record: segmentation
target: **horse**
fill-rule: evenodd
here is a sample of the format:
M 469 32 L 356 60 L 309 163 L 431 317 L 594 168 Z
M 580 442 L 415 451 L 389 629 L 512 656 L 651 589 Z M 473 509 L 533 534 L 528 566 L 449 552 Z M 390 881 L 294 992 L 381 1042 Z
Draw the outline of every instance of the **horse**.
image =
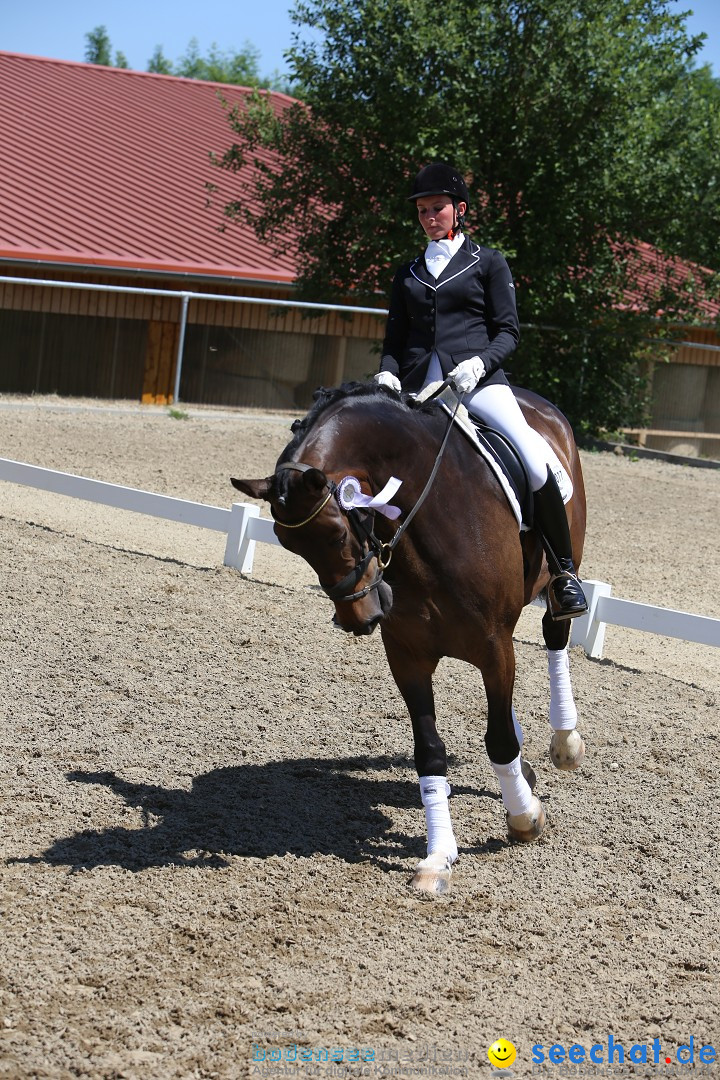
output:
M 511 840 L 531 842 L 543 833 L 546 813 L 534 792 L 536 774 L 521 755 L 522 731 L 512 704 L 516 662 L 512 635 L 523 607 L 547 591 L 550 575 L 539 534 L 530 527 L 523 532 L 500 483 L 485 461 L 435 401 L 422 404 L 374 383 L 347 383 L 337 388 L 318 390 L 308 415 L 292 424 L 293 437 L 280 455 L 273 474 L 263 479 L 232 479 L 233 486 L 252 498 L 269 502 L 279 543 L 308 562 L 335 608 L 334 625 L 359 637 L 379 628 L 390 670 L 409 712 L 428 838 L 427 855 L 417 866 L 410 885 L 422 892 L 442 893 L 448 890 L 457 847 L 449 813 L 446 748 L 437 730 L 432 678 L 442 656 L 464 660 L 481 671 L 487 699 L 486 750 L 499 781 Z M 586 750 L 578 731 L 568 665 L 569 621 L 555 621 L 548 606 L 541 622 L 550 676 L 550 760 L 561 770 L 576 769 Z M 580 457 L 569 422 L 554 406 L 532 392 L 514 389 L 527 421 L 550 443 L 573 485 L 567 507 L 575 565 L 580 566 L 586 523 L 586 505 Z

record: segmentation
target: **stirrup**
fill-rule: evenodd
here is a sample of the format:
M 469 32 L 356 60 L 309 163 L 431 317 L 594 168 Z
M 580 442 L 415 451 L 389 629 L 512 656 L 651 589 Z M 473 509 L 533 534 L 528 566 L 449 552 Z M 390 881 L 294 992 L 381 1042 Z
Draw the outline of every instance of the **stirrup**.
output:
M 588 610 L 588 605 L 579 578 L 576 574 L 566 570 L 562 570 L 552 575 L 547 587 L 547 598 L 548 610 L 553 621 L 566 621 L 584 615 Z M 571 602 L 564 605 L 560 604 L 555 595 L 554 583 L 561 580 L 572 581 L 577 587 L 574 598 L 568 598 Z

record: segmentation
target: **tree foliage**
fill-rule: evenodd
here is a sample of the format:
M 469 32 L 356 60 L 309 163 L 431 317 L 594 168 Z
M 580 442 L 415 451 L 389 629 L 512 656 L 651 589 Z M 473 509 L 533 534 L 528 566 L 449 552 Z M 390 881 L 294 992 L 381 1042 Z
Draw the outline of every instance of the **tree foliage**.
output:
M 164 54 L 163 49 L 161 45 L 157 45 L 147 65 L 147 71 L 151 73 L 169 75 L 173 74 L 173 64 Z
M 112 45 L 107 29 L 104 25 L 99 25 L 85 35 L 86 42 L 85 55 L 85 62 L 109 67 L 128 68 L 128 63 L 124 54 L 120 51 L 116 52 L 114 63 L 112 57 Z
M 506 253 L 516 277 L 521 321 L 531 325 L 512 364 L 517 378 L 554 398 L 579 425 L 612 427 L 637 417 L 642 405 L 641 346 L 658 301 L 650 297 L 631 311 L 625 299 L 635 271 L 614 242 L 640 240 L 717 267 L 718 211 L 718 87 L 707 71 L 692 68 L 702 38 L 688 35 L 684 14 L 674 14 L 664 0 L 448 0 L 298 0 L 293 16 L 298 28 L 289 57 L 293 77 L 304 89 L 304 102 L 277 113 L 263 94 L 232 120 L 238 139 L 224 157 L 225 168 L 255 159 L 259 172 L 258 191 L 226 208 L 229 216 L 240 216 L 264 238 L 280 247 L 288 224 L 300 229 L 301 292 L 315 299 L 351 294 L 377 303 L 389 289 L 392 266 L 421 247 L 421 235 L 406 198 L 412 175 L 429 160 L 451 160 L 465 173 L 474 197 L 468 224 L 473 237 Z M 666 290 L 664 310 L 692 311 L 692 289 Z M 273 165 L 261 151 L 270 148 L 278 154 Z
M 212 43 L 206 55 L 201 54 L 198 38 L 191 38 L 184 55 L 174 63 L 164 55 L 162 44 L 158 44 L 147 64 L 147 71 L 155 74 L 174 75 L 194 79 L 278 90 L 290 93 L 290 81 L 276 71 L 270 76 L 260 75 L 260 51 L 248 41 L 240 50 L 222 50 L 216 43 Z M 114 63 L 112 59 L 112 44 L 106 26 L 98 26 L 86 34 L 85 61 L 91 63 L 128 69 L 129 65 L 124 53 L 116 50 Z
M 195 79 L 254 87 L 287 90 L 287 82 L 277 72 L 271 76 L 261 76 L 259 67 L 260 50 L 247 41 L 241 50 L 221 50 L 216 43 L 212 43 L 207 54 L 202 56 L 197 38 L 192 38 L 184 54 L 174 65 L 167 62 L 169 69 L 165 73 Z

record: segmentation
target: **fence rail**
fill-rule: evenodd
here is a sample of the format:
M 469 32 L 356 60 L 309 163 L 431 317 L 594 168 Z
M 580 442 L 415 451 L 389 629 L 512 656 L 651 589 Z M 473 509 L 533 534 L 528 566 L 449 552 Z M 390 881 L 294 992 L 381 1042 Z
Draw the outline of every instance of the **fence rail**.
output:
M 612 587 L 607 583 L 584 579 L 583 586 L 588 602 L 588 613 L 572 622 L 571 644 L 582 646 L 589 657 L 602 658 L 606 626 L 614 625 L 711 646 L 720 646 L 720 619 L 662 607 L 657 607 L 611 596 Z
M 655 437 L 683 439 L 720 441 L 720 431 L 715 432 L 701 431 L 687 431 L 664 429 L 622 427 L 618 429 L 621 434 L 635 436 L 640 447 L 644 447 L 648 436 Z
M 280 544 L 272 529 L 273 521 L 259 518 L 259 508 L 249 504 L 235 503 L 228 509 L 190 501 L 31 465 L 0 457 L 0 480 L 31 487 L 74 498 L 227 534 L 224 563 L 248 574 L 252 571 L 255 543 L 260 542 Z
M 121 509 L 227 534 L 223 563 L 248 575 L 252 573 L 256 543 L 279 545 L 271 519 L 261 518 L 259 507 L 252 504 L 235 503 L 228 509 L 181 499 L 70 474 L 0 457 L 0 480 Z M 613 597 L 611 584 L 595 581 L 584 581 L 583 585 L 588 599 L 589 613 L 573 621 L 571 643 L 582 646 L 589 657 L 602 658 L 606 625 L 613 625 L 649 632 L 711 646 L 720 646 L 720 619 L 648 605 Z

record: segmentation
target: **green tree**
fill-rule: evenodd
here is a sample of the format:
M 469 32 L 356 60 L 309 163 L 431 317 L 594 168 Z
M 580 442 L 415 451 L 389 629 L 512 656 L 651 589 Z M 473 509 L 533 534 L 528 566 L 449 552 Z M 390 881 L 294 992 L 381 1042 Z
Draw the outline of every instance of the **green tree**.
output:
M 259 67 L 260 51 L 248 41 L 241 50 L 221 50 L 216 43 L 212 43 L 206 56 L 202 56 L 197 38 L 192 38 L 185 53 L 174 66 L 173 73 L 188 78 L 253 87 L 262 87 L 274 89 L 287 89 L 287 81 L 276 73 L 272 76 L 261 76 Z
M 129 65 L 125 53 L 116 50 L 114 64 L 112 58 L 112 45 L 107 29 L 104 25 L 99 25 L 85 35 L 86 42 L 85 55 L 85 62 L 99 65 L 124 69 L 128 69 Z
M 691 70 L 661 111 L 667 119 L 662 130 L 653 131 L 649 141 L 661 142 L 668 198 L 659 208 L 655 229 L 665 249 L 691 259 L 705 266 L 718 268 L 720 247 L 720 81 L 714 78 L 709 66 Z M 659 129 L 661 120 L 652 113 L 650 119 Z
M 157 45 L 152 56 L 148 62 L 147 71 L 153 73 L 168 75 L 173 74 L 173 63 L 165 57 L 161 45 Z
M 162 45 L 157 44 L 147 66 L 147 71 L 160 74 L 183 76 L 187 78 L 278 90 L 290 93 L 290 81 L 276 71 L 271 76 L 261 76 L 259 70 L 260 51 L 248 41 L 241 50 L 221 50 L 214 42 L 205 57 L 201 54 L 197 38 L 192 38 L 183 56 L 174 64 L 164 54 Z M 129 64 L 125 54 L 119 50 L 115 52 L 115 61 L 112 60 L 112 44 L 106 27 L 102 24 L 85 34 L 86 43 L 85 56 L 86 62 L 105 66 L 128 69 Z
M 306 100 L 277 113 L 263 94 L 231 118 L 238 140 L 224 156 L 226 169 L 254 159 L 259 172 L 258 191 L 225 209 L 279 247 L 289 223 L 300 230 L 300 283 L 303 294 L 317 299 L 350 294 L 376 303 L 389 289 L 392 265 L 419 248 L 421 235 L 405 196 L 414 172 L 429 160 L 452 160 L 468 177 L 475 198 L 468 224 L 476 239 L 505 251 L 516 277 L 521 321 L 531 325 L 513 361 L 514 376 L 557 400 L 577 425 L 612 427 L 637 418 L 643 402 L 642 345 L 656 302 L 626 303 L 634 266 L 613 244 L 619 240 L 644 240 L 686 255 L 690 194 L 676 186 L 690 135 L 681 124 L 680 95 L 695 96 L 700 79 L 690 73 L 702 38 L 688 35 L 683 14 L 673 14 L 666 0 L 448 0 L 440 6 L 435 0 L 305 0 L 292 13 L 299 30 L 288 57 L 294 77 Z M 696 130 L 700 105 L 684 122 L 692 124 L 698 160 L 712 137 Z M 275 150 L 276 166 L 257 151 Z M 687 310 L 692 299 L 690 287 L 680 297 Z M 670 205 L 678 221 L 667 223 Z
M 100 25 L 85 34 L 86 45 L 85 52 L 85 62 L 105 66 L 112 66 L 112 48 L 107 29 L 104 25 Z

